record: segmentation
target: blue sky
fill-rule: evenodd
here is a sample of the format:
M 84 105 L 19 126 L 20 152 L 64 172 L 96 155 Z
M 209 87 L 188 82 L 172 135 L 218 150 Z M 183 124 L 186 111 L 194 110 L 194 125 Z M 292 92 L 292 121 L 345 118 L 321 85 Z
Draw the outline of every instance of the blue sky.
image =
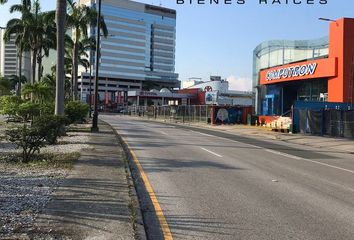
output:
M 259 5 L 258 0 L 247 0 L 245 5 L 234 4 L 230 5 L 201 5 L 191 4 L 177 5 L 175 0 L 140 0 L 143 2 L 177 9 L 177 35 L 176 58 L 176 70 L 180 75 L 180 80 L 184 80 L 190 77 L 201 77 L 206 81 L 210 75 L 219 75 L 230 80 L 234 89 L 238 88 L 242 90 L 251 87 L 252 67 L 252 50 L 263 41 L 275 39 L 288 39 L 292 40 L 311 39 L 322 37 L 328 35 L 328 23 L 317 19 L 321 17 L 336 19 L 342 17 L 354 17 L 354 0 L 327 0 L 329 4 L 323 5 L 318 4 L 319 0 L 314 0 L 314 5 L 305 5 L 306 0 L 302 0 L 303 4 L 299 5 L 290 4 L 274 5 Z M 9 17 L 7 6 L 20 1 L 16 0 L 9 0 L 9 4 L 0 7 L 0 26 L 4 26 Z M 55 8 L 55 0 L 41 0 L 44 10 Z M 283 4 L 287 0 L 280 0 Z

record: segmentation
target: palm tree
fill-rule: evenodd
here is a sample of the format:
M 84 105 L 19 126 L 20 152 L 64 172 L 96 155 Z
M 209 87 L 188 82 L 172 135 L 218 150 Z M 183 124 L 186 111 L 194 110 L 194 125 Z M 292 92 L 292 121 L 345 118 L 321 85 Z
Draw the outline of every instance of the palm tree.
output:
M 25 38 L 24 37 L 25 21 L 24 16 L 30 11 L 31 5 L 31 1 L 29 0 L 22 0 L 21 4 L 19 4 L 11 6 L 10 11 L 11 13 L 15 11 L 21 12 L 23 17 L 19 18 L 15 18 L 8 21 L 5 32 L 4 37 L 5 42 L 9 42 L 12 36 L 15 36 L 15 43 L 17 48 L 18 66 L 18 87 L 16 92 L 18 97 L 19 96 L 21 95 L 21 84 L 23 79 L 22 72 L 22 63 L 23 53 L 28 50 L 29 50 L 29 46 Z
M 22 84 L 28 83 L 27 82 L 27 78 L 24 76 L 22 74 L 20 78 L 18 75 L 12 75 L 8 77 L 8 79 L 11 83 L 11 88 L 15 90 L 17 96 L 21 96 L 21 88 Z M 17 89 L 16 87 L 17 85 Z
M 78 44 L 78 58 L 77 56 L 78 65 L 84 67 L 86 72 L 87 72 L 90 66 L 88 51 L 95 50 L 96 45 L 95 47 L 96 42 L 94 38 L 92 37 L 90 38 L 85 38 L 81 40 Z M 74 43 L 72 39 L 68 36 L 68 37 L 65 43 L 65 70 L 67 74 L 71 74 L 73 77 L 73 61 Z M 72 97 L 75 93 L 74 92 L 74 88 L 72 88 Z M 72 81 L 72 86 L 74 85 Z
M 73 68 L 72 71 L 73 87 L 74 91 L 73 98 L 76 99 L 78 94 L 78 89 L 77 80 L 78 76 L 79 46 L 80 41 L 88 36 L 88 27 L 96 25 L 97 14 L 98 14 L 96 10 L 87 6 L 83 5 L 79 5 L 72 0 L 68 0 L 70 8 L 69 12 L 68 21 L 67 23 L 68 27 L 72 29 L 73 35 L 73 39 L 74 45 L 72 57 L 73 65 L 72 63 Z M 107 37 L 108 33 L 107 27 L 102 16 L 101 24 L 101 28 L 104 36 Z
M 56 47 L 56 38 L 55 13 L 54 11 L 48 11 L 50 12 L 45 12 L 40 14 L 39 17 L 39 21 L 43 27 L 43 33 L 45 33 L 38 36 L 37 35 L 38 47 L 37 60 L 38 68 L 38 72 L 37 76 L 39 81 L 42 77 L 43 73 L 42 61 L 44 57 L 48 57 L 49 55 L 50 49 L 55 49 Z
M 22 92 L 23 95 L 26 96 L 31 96 L 32 102 L 39 104 L 44 104 L 45 102 L 49 102 L 53 99 L 51 99 L 52 96 L 51 91 L 51 87 L 44 81 L 38 81 L 32 84 L 28 84 L 24 85 Z
M 52 73 L 50 74 L 46 74 L 46 75 L 42 77 L 41 81 L 43 82 L 50 88 L 53 99 L 55 98 L 56 90 L 56 75 L 55 77 L 56 71 L 56 67 L 55 64 L 52 68 Z M 67 77 L 65 79 L 65 100 L 70 100 L 71 96 L 70 92 L 71 86 L 70 79 L 71 78 Z
M 17 19 L 11 19 L 7 24 L 6 29 L 4 35 L 4 40 L 7 44 L 15 35 L 15 44 L 17 49 L 18 67 L 18 79 L 22 79 L 22 61 L 23 53 L 26 47 L 26 43 L 23 39 L 23 29 L 24 21 L 23 23 L 22 19 L 19 19 L 15 18 Z M 18 87 L 16 92 L 17 96 L 21 96 L 21 84 L 22 83 L 18 82 Z
M 56 22 L 57 48 L 57 55 L 56 78 L 56 85 L 55 108 L 55 114 L 61 116 L 65 115 L 64 114 L 65 87 L 64 84 L 65 84 L 64 61 L 64 55 L 65 47 L 64 43 L 65 35 L 66 10 L 67 4 L 66 0 L 57 0 L 56 5 Z
M 33 7 L 31 1 L 32 0 L 22 0 L 20 4 L 16 4 L 10 7 L 10 13 L 19 12 L 21 13 L 22 27 L 20 36 L 19 36 L 22 40 L 22 42 L 25 42 L 29 49 L 32 53 L 32 75 L 31 80 L 32 84 L 35 80 L 36 70 L 36 61 L 38 48 L 37 43 L 37 37 L 42 33 L 38 28 L 43 27 L 38 21 L 38 16 L 40 12 L 40 8 L 39 1 L 35 0 Z

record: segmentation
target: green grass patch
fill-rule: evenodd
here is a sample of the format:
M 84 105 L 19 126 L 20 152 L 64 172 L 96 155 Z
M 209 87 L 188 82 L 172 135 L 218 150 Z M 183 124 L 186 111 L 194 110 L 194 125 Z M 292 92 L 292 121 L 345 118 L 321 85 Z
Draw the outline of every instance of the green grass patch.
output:
M 80 127 L 74 126 L 70 126 L 67 128 L 67 132 L 81 132 L 90 133 L 91 131 L 91 127 Z
M 43 168 L 48 169 L 48 168 L 61 169 L 73 169 L 74 164 L 80 157 L 80 153 L 76 152 L 74 153 L 50 153 L 36 154 L 33 158 L 29 163 L 22 163 L 22 158 L 21 154 L 17 153 L 8 153 L 4 154 L 4 153 L 0 154 L 0 162 L 4 162 L 9 163 L 16 165 L 20 167 L 39 168 Z

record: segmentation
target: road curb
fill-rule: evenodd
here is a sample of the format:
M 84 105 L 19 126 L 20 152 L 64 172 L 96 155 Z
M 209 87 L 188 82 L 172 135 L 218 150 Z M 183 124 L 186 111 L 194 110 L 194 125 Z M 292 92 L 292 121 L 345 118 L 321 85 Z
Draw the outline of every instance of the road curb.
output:
M 137 193 L 136 186 L 136 180 L 132 173 L 131 159 L 130 152 L 124 140 L 123 139 L 115 129 L 108 123 L 106 121 L 100 120 L 101 121 L 108 125 L 112 130 L 118 141 L 121 145 L 123 147 L 124 153 L 126 157 L 125 166 L 125 168 L 127 172 L 127 179 L 130 190 L 130 196 L 134 205 L 135 211 L 136 209 L 137 218 L 135 222 L 136 224 L 136 229 L 135 227 L 136 234 L 135 238 L 138 240 L 147 240 L 145 225 L 144 223 L 142 211 L 140 204 L 139 197 Z

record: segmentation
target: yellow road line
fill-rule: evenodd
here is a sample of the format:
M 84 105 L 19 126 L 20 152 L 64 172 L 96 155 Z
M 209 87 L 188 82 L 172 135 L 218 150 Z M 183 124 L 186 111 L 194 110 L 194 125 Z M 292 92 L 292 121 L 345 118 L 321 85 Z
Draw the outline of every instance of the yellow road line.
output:
M 155 210 L 158 219 L 163 233 L 164 237 L 165 240 L 173 240 L 173 238 L 169 227 L 160 205 L 151 185 L 135 153 L 129 144 L 126 140 L 126 139 L 122 138 L 128 148 L 133 159 L 138 169 L 147 191 L 149 195 Z

